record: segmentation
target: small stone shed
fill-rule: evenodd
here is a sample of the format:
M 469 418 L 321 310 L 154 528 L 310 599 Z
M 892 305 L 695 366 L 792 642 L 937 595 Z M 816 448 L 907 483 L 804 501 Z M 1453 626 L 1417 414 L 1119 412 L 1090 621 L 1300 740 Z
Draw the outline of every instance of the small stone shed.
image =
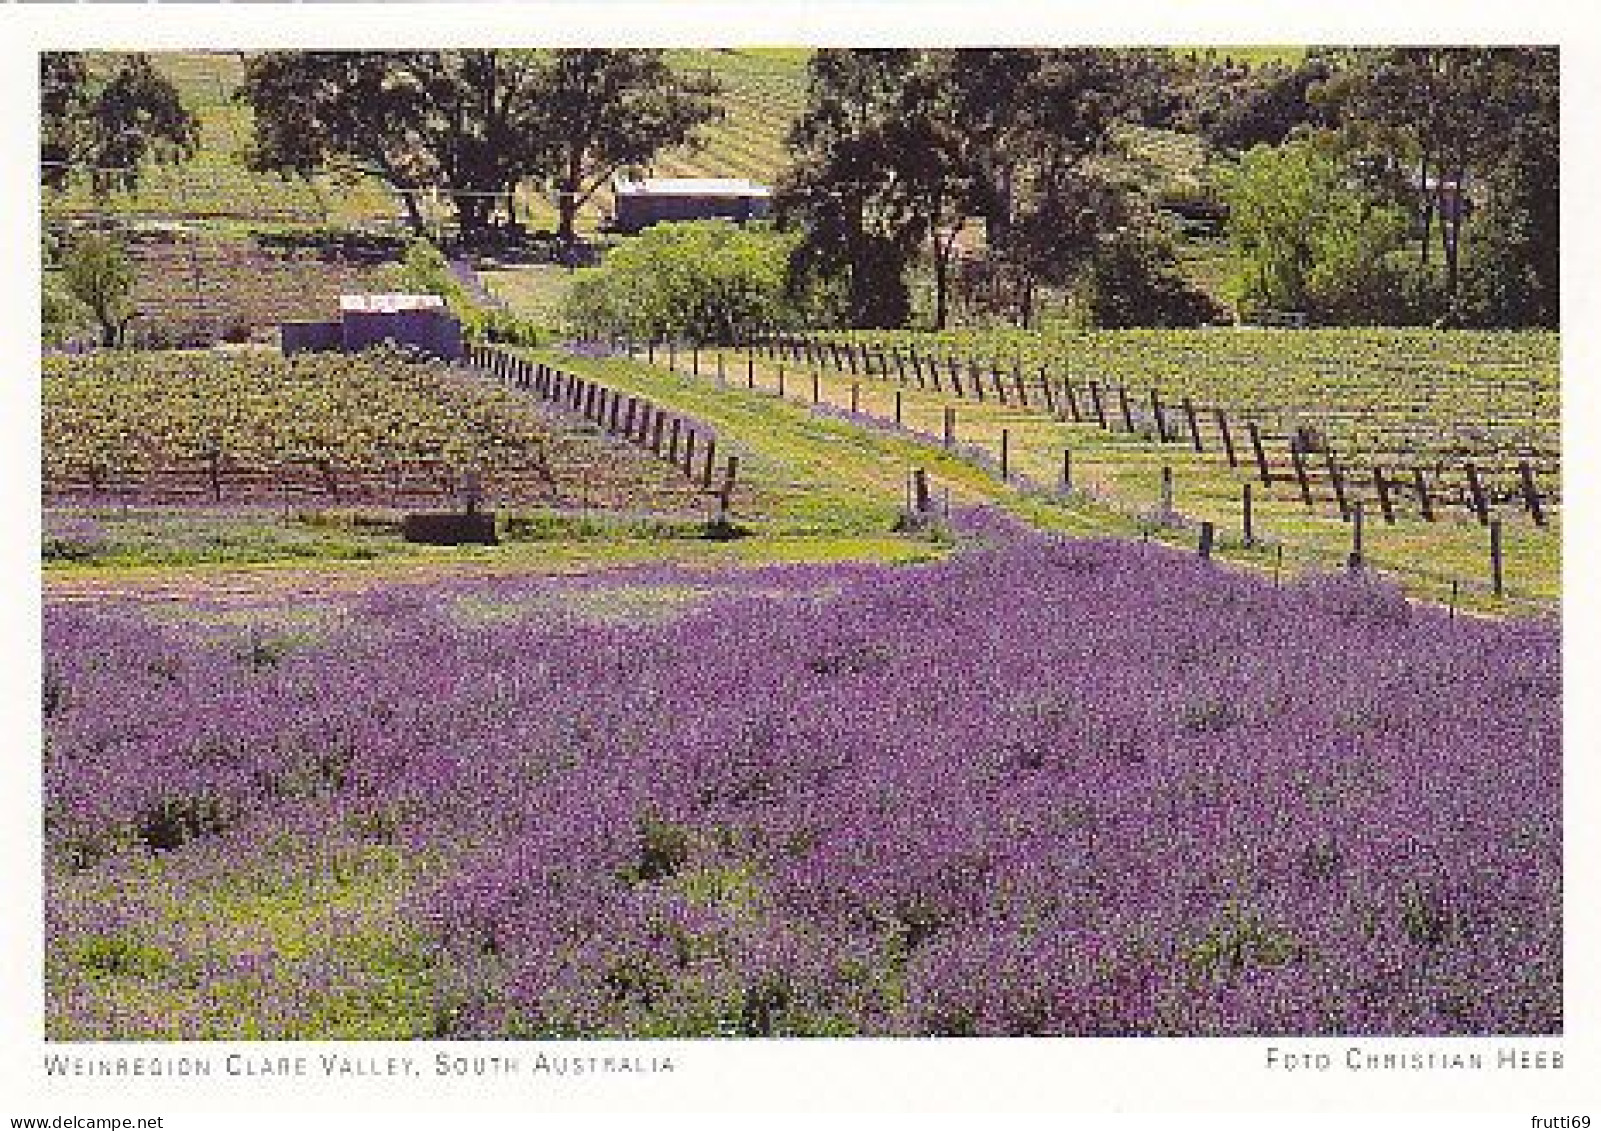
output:
M 657 222 L 722 218 L 741 223 L 768 216 L 773 191 L 768 187 L 744 178 L 658 178 L 635 181 L 620 178 L 614 182 L 615 212 L 613 226 L 617 231 L 633 234 Z
M 328 322 L 285 322 L 280 325 L 282 350 L 286 356 L 309 351 L 334 351 L 355 352 L 387 341 L 415 348 L 447 360 L 459 360 L 465 353 L 459 320 L 450 312 L 440 296 L 429 294 L 346 294 L 339 298 L 340 320 Z

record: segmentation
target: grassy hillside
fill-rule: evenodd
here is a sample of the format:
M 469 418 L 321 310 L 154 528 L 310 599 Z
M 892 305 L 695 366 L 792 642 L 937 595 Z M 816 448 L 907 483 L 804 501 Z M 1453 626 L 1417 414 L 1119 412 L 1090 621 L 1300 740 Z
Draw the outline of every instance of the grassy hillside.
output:
M 151 168 L 138 191 L 96 199 L 82 186 L 63 193 L 47 193 L 44 202 L 46 216 L 58 218 L 108 213 L 130 220 L 139 218 L 197 220 L 241 226 L 281 225 L 356 226 L 391 225 L 399 220 L 398 205 L 383 184 L 366 178 L 346 183 L 322 176 L 309 181 L 253 173 L 245 168 L 243 158 L 250 136 L 250 109 L 232 99 L 243 74 L 243 55 L 238 52 L 151 52 L 154 67 L 176 85 L 185 104 L 200 120 L 200 146 L 193 159 L 180 166 Z M 109 65 L 111 56 L 91 57 L 91 67 Z
M 60 218 L 109 212 L 124 218 L 201 220 L 245 226 L 396 227 L 402 219 L 397 201 L 384 185 L 373 178 L 292 180 L 249 172 L 242 161 L 251 133 L 250 108 L 233 99 L 243 74 L 244 54 L 240 52 L 152 52 L 153 65 L 176 85 L 184 101 L 201 121 L 200 147 L 194 159 L 179 167 L 154 168 L 138 191 L 96 200 L 84 187 L 45 197 L 46 216 Z M 651 170 L 661 176 L 740 176 L 771 183 L 785 162 L 783 136 L 803 101 L 806 50 L 670 50 L 671 65 L 683 70 L 711 71 L 727 88 L 724 120 L 705 129 L 698 145 L 664 154 Z M 554 209 L 531 187 L 520 201 L 533 227 L 553 225 Z M 593 227 L 610 208 L 609 194 L 583 211 L 582 226 Z M 98 65 L 107 65 L 111 56 L 100 56 Z
M 243 164 L 251 133 L 251 110 L 233 97 L 243 77 L 245 54 L 237 51 L 152 52 L 153 65 L 173 83 L 200 123 L 199 152 L 184 165 L 152 167 L 136 191 L 97 198 L 84 186 L 44 195 L 45 220 L 56 228 L 110 216 L 123 227 L 140 268 L 135 332 L 142 340 L 161 343 L 241 338 L 287 317 L 325 316 L 334 295 L 364 282 L 378 263 L 392 259 L 406 230 L 400 205 L 384 183 L 372 177 L 296 179 L 251 172 Z M 665 153 L 650 171 L 668 176 L 739 176 L 771 184 L 785 164 L 784 135 L 803 101 L 806 49 L 736 50 L 686 49 L 669 51 L 670 64 L 684 71 L 711 71 L 727 90 L 724 119 L 706 129 L 696 145 Z M 521 267 L 486 278 L 492 288 L 551 322 L 567 281 L 560 270 Z M 520 196 L 520 219 L 533 230 L 555 227 L 555 210 L 532 184 Z M 579 229 L 593 231 L 613 207 L 609 192 L 602 192 L 581 211 Z M 349 255 L 344 236 L 357 231 L 376 237 Z M 115 56 L 91 56 L 91 67 L 108 67 Z M 428 219 L 444 224 L 449 211 L 440 207 Z M 533 290 L 541 294 L 538 302 L 521 303 Z

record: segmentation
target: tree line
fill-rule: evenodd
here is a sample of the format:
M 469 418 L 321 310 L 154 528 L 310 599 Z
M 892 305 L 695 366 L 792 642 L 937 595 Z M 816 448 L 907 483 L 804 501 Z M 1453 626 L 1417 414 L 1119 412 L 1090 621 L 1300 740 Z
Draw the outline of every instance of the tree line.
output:
M 646 164 L 664 149 L 695 143 L 698 128 L 722 117 L 721 86 L 710 74 L 673 70 L 660 50 L 569 49 L 565 50 L 271 51 L 248 55 L 236 99 L 251 109 L 251 136 L 242 160 L 252 171 L 304 177 L 320 174 L 376 176 L 400 197 L 415 232 L 423 232 L 422 192 L 443 189 L 464 239 L 482 236 L 498 218 L 515 223 L 515 192 L 528 181 L 546 190 L 558 209 L 560 239 L 575 240 L 577 212 L 622 169 Z M 82 53 L 46 53 L 42 65 L 43 181 L 57 189 L 79 176 L 98 192 L 133 188 L 146 161 L 177 161 L 193 155 L 198 142 L 198 121 L 144 54 L 121 57 L 109 77 L 93 75 Z
M 269 52 L 249 58 L 239 96 L 253 109 L 254 135 L 246 163 L 255 170 L 303 175 L 339 169 L 379 176 L 399 192 L 415 228 L 421 229 L 417 192 L 430 185 L 447 189 L 464 239 L 482 235 L 499 211 L 514 223 L 516 189 L 528 180 L 543 185 L 557 204 L 559 239 L 573 242 L 577 212 L 622 169 L 646 163 L 664 149 L 693 142 L 697 128 L 721 117 L 720 86 L 709 74 L 674 71 L 657 50 L 570 49 L 545 51 L 520 50 Z
M 1171 189 L 1128 158 L 1130 126 L 1202 139 L 1209 154 L 1203 204 L 1226 226 L 1229 296 L 1238 312 L 1296 310 L 1320 321 L 1555 326 L 1559 309 L 1558 58 L 1555 48 L 1310 49 L 1261 66 L 1211 52 L 1091 48 L 993 49 L 821 49 L 808 60 L 806 101 L 787 138 L 790 158 L 775 195 L 788 294 L 812 318 L 865 327 L 950 323 L 958 293 L 983 292 L 983 315 L 1025 323 L 1068 306 L 1096 325 L 1175 325 L 1220 320 L 1225 312 L 1179 270 L 1179 249 L 1194 246 L 1176 224 Z M 466 240 L 516 222 L 517 189 L 531 181 L 556 203 L 560 240 L 577 240 L 576 213 L 618 174 L 696 138 L 722 114 L 720 85 L 711 74 L 674 70 L 660 50 L 285 51 L 249 55 L 237 97 L 253 111 L 248 166 L 289 176 L 369 174 L 391 185 L 421 232 L 420 193 L 442 188 Z M 41 70 L 43 181 L 60 188 L 80 169 L 97 193 L 131 188 L 146 161 L 186 159 L 197 147 L 197 121 L 143 55 L 94 72 L 78 54 L 46 53 Z M 725 240 L 683 239 L 672 248 L 723 247 Z M 736 261 L 760 258 L 743 244 Z
M 1174 244 L 1159 185 L 1111 159 L 1127 126 L 1153 127 L 1200 136 L 1217 157 L 1215 194 L 1230 239 L 1232 296 L 1241 310 L 1287 309 L 1335 322 L 1442 322 L 1555 326 L 1558 315 L 1558 57 L 1547 48 L 1425 48 L 1308 50 L 1298 61 L 1249 66 L 1199 52 L 1075 49 L 822 50 L 810 60 L 808 104 L 790 136 L 793 164 L 780 189 L 780 212 L 801 225 L 800 265 L 836 286 L 840 321 L 859 326 L 902 326 L 910 314 L 909 282 L 920 268 L 932 278 L 931 324 L 949 319 L 952 266 L 964 236 L 1005 297 L 997 313 L 1027 324 L 1041 288 L 1084 294 L 1098 325 L 1158 325 L 1205 320 L 1217 313 L 1175 273 Z

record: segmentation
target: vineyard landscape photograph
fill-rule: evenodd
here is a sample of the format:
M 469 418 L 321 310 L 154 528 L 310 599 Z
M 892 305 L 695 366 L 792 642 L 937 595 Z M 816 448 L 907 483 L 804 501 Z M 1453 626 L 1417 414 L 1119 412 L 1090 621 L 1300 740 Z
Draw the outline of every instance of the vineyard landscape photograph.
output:
M 47 51 L 40 54 L 44 1040 L 78 1042 L 843 1038 L 1560 1037 L 1564 1032 L 1559 51 L 1554 47 L 781 48 Z

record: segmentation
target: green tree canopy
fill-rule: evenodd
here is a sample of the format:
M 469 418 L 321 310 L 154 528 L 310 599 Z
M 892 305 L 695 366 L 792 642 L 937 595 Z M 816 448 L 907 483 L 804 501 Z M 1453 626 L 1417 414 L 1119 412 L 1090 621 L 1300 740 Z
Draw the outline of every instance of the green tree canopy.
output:
M 562 215 L 562 234 L 570 240 L 575 212 L 621 166 L 648 161 L 663 148 L 689 141 L 696 127 L 719 114 L 716 83 L 671 71 L 659 50 L 517 50 L 268 52 L 249 59 L 239 96 L 254 109 L 254 134 L 248 161 L 253 168 L 305 176 L 317 171 L 350 169 L 382 178 L 402 195 L 414 230 L 424 227 L 415 194 L 426 185 L 447 191 L 464 237 L 481 235 L 500 206 L 509 208 L 517 185 L 531 177 L 551 185 Z
M 537 86 L 539 153 L 534 170 L 553 190 L 559 214 L 558 236 L 567 243 L 575 238 L 574 222 L 579 209 L 622 168 L 647 163 L 664 149 L 693 142 L 698 128 L 722 117 L 721 85 L 709 74 L 681 74 L 671 69 L 660 50 L 565 49 L 552 51 L 540 63 Z
M 904 323 L 908 308 L 905 275 L 920 245 L 925 249 L 934 274 L 936 326 L 948 320 L 951 265 L 962 233 L 982 227 L 992 262 L 1032 283 L 1059 279 L 1094 244 L 1104 213 L 1091 205 L 1111 189 L 1090 165 L 1117 121 L 1143 111 L 1144 57 L 1107 50 L 922 50 L 820 51 L 811 61 L 808 106 L 789 137 L 795 163 L 779 190 L 779 214 L 801 220 L 807 234 L 801 248 L 802 266 L 817 272 L 838 272 L 846 278 L 844 318 L 857 326 Z
M 66 254 L 62 270 L 62 281 L 68 295 L 90 313 L 99 325 L 102 345 L 112 347 L 121 343 L 127 324 L 133 316 L 132 293 L 135 280 L 134 270 L 121 244 L 112 237 L 98 233 L 83 233 L 74 240 Z
M 1334 61 L 1328 52 L 1312 50 L 1294 63 L 1275 60 L 1256 65 L 1208 56 L 1196 57 L 1181 68 L 1177 80 L 1185 94 L 1183 108 L 1174 116 L 1178 125 L 1203 137 L 1212 147 L 1234 154 L 1260 144 L 1279 145 L 1298 130 L 1327 128 L 1335 123 L 1335 111 L 1320 94 L 1333 73 Z
M 578 270 L 568 296 L 567 315 L 576 330 L 592 333 L 621 333 L 640 338 L 684 337 L 703 342 L 734 343 L 793 323 L 796 314 L 785 270 L 795 238 L 762 227 L 741 228 L 722 220 L 656 224 L 610 252 L 601 267 Z
M 903 325 L 911 311 L 906 271 L 924 236 L 886 166 L 886 155 L 897 147 L 893 139 L 900 128 L 905 89 L 918 62 L 915 52 L 892 49 L 824 49 L 814 53 L 808 64 L 808 104 L 787 137 L 793 161 L 779 185 L 775 203 L 780 221 L 797 225 L 805 234 L 796 251 L 796 268 L 800 276 L 838 280 L 842 319 L 853 326 L 880 327 Z
M 1535 325 L 1556 328 L 1560 320 L 1560 101 L 1558 55 L 1554 49 L 1519 48 L 1502 55 L 1503 65 L 1518 72 L 1516 81 L 1503 85 L 1511 104 L 1508 129 L 1496 158 L 1483 175 L 1485 208 L 1464 281 L 1466 319 L 1488 325 Z
M 41 182 L 59 190 L 75 180 L 85 180 L 97 195 L 135 188 L 147 162 L 175 163 L 193 156 L 199 141 L 199 122 L 183 104 L 176 88 L 155 70 L 146 54 L 119 56 L 113 64 L 91 66 L 91 58 L 77 52 L 44 52 L 41 57 Z
M 1547 48 L 1473 48 L 1431 47 L 1348 51 L 1321 91 L 1321 98 L 1338 112 L 1342 142 L 1369 181 L 1419 216 L 1418 264 L 1428 270 L 1436 234 L 1443 263 L 1443 300 L 1449 316 L 1460 317 L 1460 287 L 1475 216 L 1486 216 L 1484 257 L 1475 270 L 1495 290 L 1494 275 L 1531 282 L 1541 297 L 1533 304 L 1536 318 L 1555 312 L 1558 115 L 1557 51 Z
M 238 96 L 252 107 L 254 126 L 247 164 L 258 170 L 306 176 L 318 171 L 351 170 L 379 177 L 400 193 L 415 231 L 424 227 L 416 193 L 425 185 L 447 190 L 465 236 L 475 236 L 485 228 L 497 202 L 506 198 L 531 168 L 540 142 L 535 130 L 537 62 L 526 52 L 464 50 L 460 51 L 278 51 L 250 57 Z
M 1258 145 L 1244 154 L 1227 187 L 1230 244 L 1233 258 L 1235 299 L 1243 314 L 1267 309 L 1301 311 L 1329 321 L 1383 320 L 1382 302 L 1388 257 L 1403 245 L 1407 219 L 1400 209 L 1380 201 L 1354 183 L 1345 166 L 1324 146 L 1305 138 L 1279 146 Z

